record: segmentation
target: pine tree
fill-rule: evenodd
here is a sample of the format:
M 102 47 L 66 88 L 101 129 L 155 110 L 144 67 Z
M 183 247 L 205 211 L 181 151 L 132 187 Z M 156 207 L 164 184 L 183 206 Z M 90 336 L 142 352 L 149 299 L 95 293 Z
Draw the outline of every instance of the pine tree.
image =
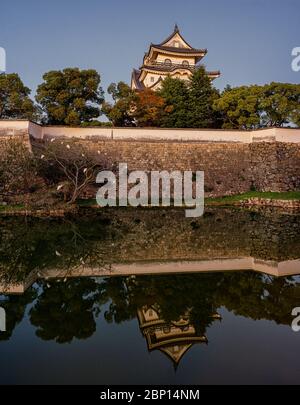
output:
M 162 127 L 173 128 L 187 128 L 187 119 L 189 99 L 189 91 L 188 87 L 184 81 L 178 79 L 166 78 L 163 83 L 159 95 L 165 99 L 165 104 L 163 114 L 162 112 L 161 125 Z
M 210 79 L 205 72 L 205 68 L 201 66 L 200 68 L 195 71 L 191 78 L 189 85 L 189 94 L 188 111 L 186 119 L 187 123 L 186 127 L 195 128 L 217 128 L 222 124 L 219 122 L 220 118 L 219 114 L 214 111 L 213 106 L 214 101 L 219 97 L 218 91 L 213 87 Z

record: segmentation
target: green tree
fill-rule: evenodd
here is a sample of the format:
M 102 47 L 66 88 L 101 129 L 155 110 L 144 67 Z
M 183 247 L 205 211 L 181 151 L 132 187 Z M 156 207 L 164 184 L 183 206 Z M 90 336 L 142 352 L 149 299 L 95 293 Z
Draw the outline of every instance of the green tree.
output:
M 44 121 L 48 124 L 53 125 L 79 125 L 84 122 L 90 122 L 101 114 L 100 105 L 103 101 L 103 91 L 100 86 L 101 80 L 100 75 L 94 70 L 81 70 L 77 68 L 67 68 L 61 71 L 51 71 L 43 75 L 44 82 L 38 86 L 36 100 L 41 106 L 45 115 Z
M 219 93 L 212 85 L 211 79 L 207 75 L 204 67 L 202 66 L 194 72 L 189 83 L 189 97 L 186 126 L 193 128 L 213 128 L 220 127 L 221 121 L 221 114 L 217 112 L 213 109 L 213 104 L 219 97 Z
M 189 107 L 189 89 L 186 83 L 179 79 L 174 79 L 168 76 L 163 82 L 160 90 L 158 93 L 161 97 L 165 99 L 165 105 L 164 110 L 162 114 L 161 121 L 161 126 L 169 128 L 183 128 L 187 127 L 187 115 Z
M 39 118 L 38 109 L 33 102 L 29 97 L 31 90 L 24 85 L 18 74 L 0 74 L 0 119 L 28 119 L 35 120 Z
M 278 83 L 274 82 L 263 87 L 263 96 L 260 105 L 261 110 L 263 111 L 262 116 L 262 122 L 263 126 L 274 126 L 279 127 L 285 124 L 293 123 L 299 126 L 300 124 L 300 84 Z
M 222 115 L 224 121 L 223 128 L 246 129 L 252 129 L 263 128 L 273 126 L 280 127 L 286 124 L 295 124 L 299 126 L 300 122 L 300 84 L 277 83 L 273 83 L 262 86 L 255 85 L 232 88 L 228 87 L 224 90 L 220 98 L 214 101 L 214 109 Z
M 112 83 L 108 88 L 108 92 L 112 97 L 114 101 L 114 104 L 107 102 L 103 103 L 102 109 L 103 113 L 107 116 L 114 126 L 124 127 L 125 126 L 135 126 L 134 118 L 133 113 L 137 99 L 137 95 L 128 85 L 123 82 L 119 82 L 118 84 Z
M 223 128 L 244 129 L 255 129 L 261 127 L 261 115 L 260 104 L 263 92 L 260 86 L 252 85 L 254 86 L 243 86 L 230 89 L 231 88 L 226 88 L 223 92 L 220 98 L 219 98 L 214 101 L 213 108 L 222 115 L 223 121 Z

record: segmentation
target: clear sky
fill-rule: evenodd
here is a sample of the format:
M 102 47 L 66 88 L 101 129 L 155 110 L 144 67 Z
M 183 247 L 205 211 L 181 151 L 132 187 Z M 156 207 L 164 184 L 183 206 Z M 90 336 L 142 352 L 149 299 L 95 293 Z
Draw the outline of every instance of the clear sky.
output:
M 300 72 L 296 73 L 291 70 L 291 49 L 300 45 L 300 0 L 118 0 L 0 0 L 0 47 L 6 48 L 7 58 L 7 73 L 18 72 L 25 83 L 34 92 L 41 81 L 43 72 L 68 67 L 94 68 L 101 74 L 104 90 L 112 82 L 122 80 L 129 83 L 132 69 L 141 65 L 143 55 L 151 42 L 159 43 L 172 32 L 176 21 L 187 41 L 197 48 L 208 48 L 208 54 L 203 61 L 209 70 L 220 69 L 223 77 L 215 81 L 216 87 L 223 88 L 226 84 L 237 85 L 256 83 L 261 84 L 273 81 L 300 83 Z

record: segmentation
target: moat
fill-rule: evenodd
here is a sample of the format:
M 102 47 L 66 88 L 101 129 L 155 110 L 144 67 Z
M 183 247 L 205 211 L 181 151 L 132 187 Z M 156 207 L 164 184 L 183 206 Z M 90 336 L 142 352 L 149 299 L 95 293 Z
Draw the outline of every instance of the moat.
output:
M 60 219 L 0 218 L 0 306 L 6 311 L 6 332 L 0 332 L 1 384 L 231 384 L 298 384 L 300 380 L 298 360 L 300 353 L 300 334 L 292 330 L 292 310 L 300 305 L 300 215 L 276 210 L 255 211 L 224 208 L 208 208 L 203 218 L 187 220 L 180 209 L 120 209 L 95 212 L 84 211 L 81 217 Z

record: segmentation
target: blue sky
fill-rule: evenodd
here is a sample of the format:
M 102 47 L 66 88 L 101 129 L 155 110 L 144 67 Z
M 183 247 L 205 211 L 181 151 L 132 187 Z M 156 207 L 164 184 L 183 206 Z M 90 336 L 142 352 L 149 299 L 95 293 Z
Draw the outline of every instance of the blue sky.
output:
M 18 72 L 25 83 L 34 93 L 42 78 L 42 74 L 47 71 L 67 67 L 94 68 L 101 74 L 104 90 L 113 81 L 124 81 L 129 83 L 132 68 L 140 66 L 143 55 L 151 42 L 156 43 L 160 42 L 172 32 L 175 21 L 179 26 L 183 35 L 194 47 L 208 48 L 208 54 L 204 60 L 208 69 L 221 69 L 222 77 L 214 82 L 217 88 L 223 88 L 227 83 L 234 86 L 255 83 L 261 84 L 273 81 L 300 83 L 300 72 L 296 73 L 291 70 L 291 49 L 300 45 L 300 0 L 153 0 L 149 1 L 139 0 L 51 0 L 46 1 L 36 0 L 1 0 L 0 17 L 0 47 L 6 48 L 7 58 L 7 72 Z

